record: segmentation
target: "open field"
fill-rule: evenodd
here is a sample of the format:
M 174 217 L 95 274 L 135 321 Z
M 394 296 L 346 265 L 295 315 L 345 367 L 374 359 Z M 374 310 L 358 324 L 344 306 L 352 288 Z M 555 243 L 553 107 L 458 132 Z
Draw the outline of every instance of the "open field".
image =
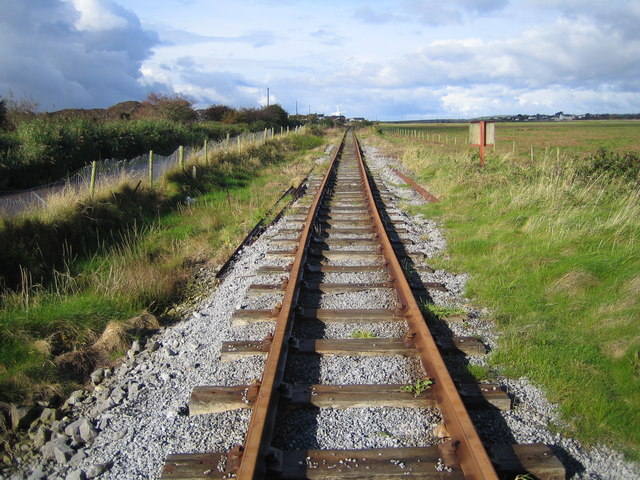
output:
M 610 443 L 625 450 L 633 460 L 640 458 L 640 206 L 637 157 L 640 146 L 640 122 L 579 122 L 536 124 L 500 124 L 496 125 L 497 150 L 488 149 L 486 169 L 479 168 L 477 149 L 466 147 L 467 125 L 418 125 L 419 130 L 430 135 L 430 140 L 390 132 L 399 126 L 381 125 L 381 132 L 369 137 L 413 172 L 414 178 L 442 201 L 415 210 L 444 224 L 449 244 L 448 257 L 438 259 L 434 266 L 471 274 L 467 289 L 470 300 L 479 307 L 487 307 L 503 335 L 498 350 L 492 354 L 492 364 L 510 376 L 526 376 L 544 389 L 551 400 L 560 404 L 568 425 L 559 427 L 561 431 L 574 431 L 581 439 L 595 443 Z M 622 174 L 607 169 L 606 156 L 597 161 L 587 156 L 602 146 L 616 152 L 636 151 L 636 165 Z
M 496 141 L 495 154 L 513 153 L 518 158 L 530 158 L 532 145 L 534 149 L 534 158 L 544 154 L 557 154 L 556 148 L 560 148 L 560 154 L 582 154 L 592 152 L 601 147 L 616 151 L 640 150 L 640 121 L 586 121 L 552 122 L 496 123 Z M 398 129 L 408 132 L 417 131 L 429 136 L 429 141 L 435 144 L 440 143 L 447 145 L 455 143 L 460 147 L 468 143 L 468 123 L 417 124 L 382 124 L 378 126 L 383 132 Z

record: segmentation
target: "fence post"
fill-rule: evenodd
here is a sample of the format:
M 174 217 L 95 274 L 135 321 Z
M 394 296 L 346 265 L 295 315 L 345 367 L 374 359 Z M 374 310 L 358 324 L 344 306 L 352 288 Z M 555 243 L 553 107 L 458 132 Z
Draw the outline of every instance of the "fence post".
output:
M 204 142 L 204 148 L 205 164 L 207 165 L 209 164 L 208 159 L 208 139 L 205 139 Z
M 153 184 L 153 150 L 150 150 L 149 155 L 149 183 L 151 187 Z
M 241 135 L 238 135 L 237 140 L 237 147 L 239 153 L 241 150 Z
M 265 128 L 264 131 L 263 139 L 263 143 L 266 143 L 267 137 L 267 128 Z
M 97 168 L 97 161 L 94 160 L 92 163 L 91 175 L 90 184 L 90 197 L 93 198 L 95 189 L 96 176 Z
M 184 148 L 181 144 L 181 146 L 179 146 L 179 165 L 183 170 L 184 166 Z

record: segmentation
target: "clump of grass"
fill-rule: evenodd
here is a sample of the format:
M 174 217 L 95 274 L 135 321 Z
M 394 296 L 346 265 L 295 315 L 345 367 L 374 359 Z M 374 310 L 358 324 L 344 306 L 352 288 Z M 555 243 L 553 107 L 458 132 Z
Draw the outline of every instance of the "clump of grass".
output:
M 434 382 L 432 379 L 421 379 L 417 380 L 414 384 L 402 386 L 400 390 L 414 394 L 415 397 L 417 397 L 427 390 L 430 389 Z
M 376 338 L 376 336 L 374 332 L 366 330 L 362 330 L 358 329 L 358 330 L 353 331 L 350 336 L 355 339 L 365 339 Z
M 519 474 L 514 477 L 514 480 L 534 480 L 534 478 L 532 475 L 527 473 L 528 474 Z
M 466 367 L 467 371 L 471 377 L 478 381 L 485 381 L 491 379 L 492 377 L 489 367 L 485 365 L 469 364 Z
M 424 302 L 423 308 L 433 315 L 439 318 L 444 319 L 466 315 L 466 311 L 462 308 L 457 306 L 445 305 L 436 305 L 432 303 L 428 303 Z

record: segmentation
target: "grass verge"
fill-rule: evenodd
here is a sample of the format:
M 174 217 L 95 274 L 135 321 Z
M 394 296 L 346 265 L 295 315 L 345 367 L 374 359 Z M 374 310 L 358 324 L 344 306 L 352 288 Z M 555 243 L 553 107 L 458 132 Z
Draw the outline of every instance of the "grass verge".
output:
M 291 135 L 238 151 L 210 155 L 209 162 L 194 157 L 184 170 L 178 169 L 168 174 L 162 182 L 154 186 L 132 185 L 125 181 L 105 188 L 91 199 L 65 197 L 50 209 L 19 218 L 5 220 L 0 227 L 0 242 L 3 246 L 2 278 L 4 282 L 0 310 L 0 402 L 28 402 L 65 394 L 79 386 L 89 369 L 123 351 L 139 331 L 157 326 L 157 321 L 130 322 L 131 317 L 145 318 L 145 310 L 161 317 L 172 303 L 181 300 L 184 285 L 197 265 L 222 263 L 244 236 L 291 184 L 302 180 L 322 151 L 323 138 L 312 135 Z M 85 354 L 106 343 L 116 348 L 88 361 Z M 118 337 L 129 336 L 126 342 L 106 342 L 105 335 L 115 331 Z M 124 330 L 116 328 L 117 323 L 127 325 Z
M 466 295 L 482 306 L 489 306 L 501 335 L 500 347 L 490 360 L 509 376 L 526 376 L 545 390 L 550 400 L 559 403 L 572 432 L 586 442 L 614 444 L 636 461 L 640 456 L 640 271 L 640 199 L 637 164 L 632 164 L 622 173 L 606 167 L 606 154 L 568 156 L 554 147 L 533 160 L 508 151 L 489 155 L 486 169 L 479 169 L 475 151 L 460 145 L 440 145 L 388 133 L 371 136 L 385 150 L 400 159 L 441 201 L 415 209 L 428 217 L 442 221 L 449 244 L 448 257 L 435 260 L 438 267 L 471 273 Z M 595 137 L 608 139 L 611 147 L 620 133 L 609 126 L 593 125 Z M 552 138 L 561 139 L 564 126 L 554 126 Z M 573 127 L 564 131 L 570 144 L 574 145 Z M 638 159 L 637 153 L 625 157 Z

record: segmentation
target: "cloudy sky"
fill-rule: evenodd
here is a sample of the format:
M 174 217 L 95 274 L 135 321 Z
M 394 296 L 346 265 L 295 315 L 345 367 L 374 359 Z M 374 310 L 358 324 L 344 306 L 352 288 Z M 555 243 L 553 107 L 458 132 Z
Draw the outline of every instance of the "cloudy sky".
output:
M 279 103 L 290 113 L 314 112 L 330 114 L 340 110 L 348 115 L 383 120 L 419 119 L 517 113 L 635 113 L 640 112 L 640 0 L 631 0 L 219 0 L 0 0 L 0 95 L 37 101 L 41 110 L 81 107 L 105 107 L 124 100 L 142 100 L 150 91 L 186 94 L 200 107 L 221 103 L 236 107 L 254 107 L 266 104 L 268 87 L 271 103 Z

